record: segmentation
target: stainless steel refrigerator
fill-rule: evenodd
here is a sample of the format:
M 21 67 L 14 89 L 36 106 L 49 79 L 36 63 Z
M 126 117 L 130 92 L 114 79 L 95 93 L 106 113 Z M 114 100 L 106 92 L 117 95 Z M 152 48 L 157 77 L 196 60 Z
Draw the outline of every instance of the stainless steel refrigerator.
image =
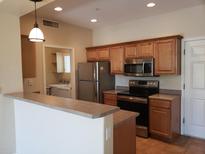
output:
M 103 103 L 103 91 L 108 90 L 114 89 L 115 87 L 115 76 L 111 75 L 110 72 L 110 63 L 108 62 L 97 62 L 93 63 L 79 63 L 78 66 L 78 99 L 83 100 L 101 103 Z

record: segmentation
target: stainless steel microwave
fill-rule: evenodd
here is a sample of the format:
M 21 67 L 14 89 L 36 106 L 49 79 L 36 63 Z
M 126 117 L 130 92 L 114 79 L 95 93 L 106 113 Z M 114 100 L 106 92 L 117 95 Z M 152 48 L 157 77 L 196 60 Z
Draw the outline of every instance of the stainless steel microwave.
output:
M 145 77 L 154 76 L 154 58 L 147 58 L 143 59 L 129 59 L 125 61 L 124 66 L 125 75 L 132 76 L 139 76 L 143 77 L 143 76 Z

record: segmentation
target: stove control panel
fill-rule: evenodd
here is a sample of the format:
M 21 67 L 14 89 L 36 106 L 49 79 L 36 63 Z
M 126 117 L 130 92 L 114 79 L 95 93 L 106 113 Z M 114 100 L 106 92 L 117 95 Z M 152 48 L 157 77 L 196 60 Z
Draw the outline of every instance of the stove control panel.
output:
M 155 88 L 159 88 L 159 81 L 155 80 L 130 80 L 129 83 L 129 87 L 144 87 Z

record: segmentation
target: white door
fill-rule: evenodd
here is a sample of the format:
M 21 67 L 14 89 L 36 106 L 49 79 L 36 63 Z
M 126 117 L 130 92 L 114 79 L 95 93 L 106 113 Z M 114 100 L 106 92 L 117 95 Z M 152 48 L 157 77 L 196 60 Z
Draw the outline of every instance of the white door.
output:
M 205 38 L 204 40 L 188 41 L 185 44 L 186 55 L 185 56 L 185 132 L 187 135 L 201 138 L 205 138 Z

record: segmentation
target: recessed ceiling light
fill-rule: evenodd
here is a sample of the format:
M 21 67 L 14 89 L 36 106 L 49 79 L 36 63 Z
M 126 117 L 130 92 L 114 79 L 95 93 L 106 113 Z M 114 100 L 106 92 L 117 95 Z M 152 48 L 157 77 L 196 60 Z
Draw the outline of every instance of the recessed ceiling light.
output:
M 93 19 L 89 20 L 93 23 L 95 23 L 99 21 L 96 19 Z
M 59 12 L 63 10 L 63 8 L 61 7 L 57 7 L 53 9 L 58 12 Z
M 156 4 L 152 2 L 150 3 L 149 4 L 148 2 L 147 7 L 151 8 L 155 6 L 156 6 Z

